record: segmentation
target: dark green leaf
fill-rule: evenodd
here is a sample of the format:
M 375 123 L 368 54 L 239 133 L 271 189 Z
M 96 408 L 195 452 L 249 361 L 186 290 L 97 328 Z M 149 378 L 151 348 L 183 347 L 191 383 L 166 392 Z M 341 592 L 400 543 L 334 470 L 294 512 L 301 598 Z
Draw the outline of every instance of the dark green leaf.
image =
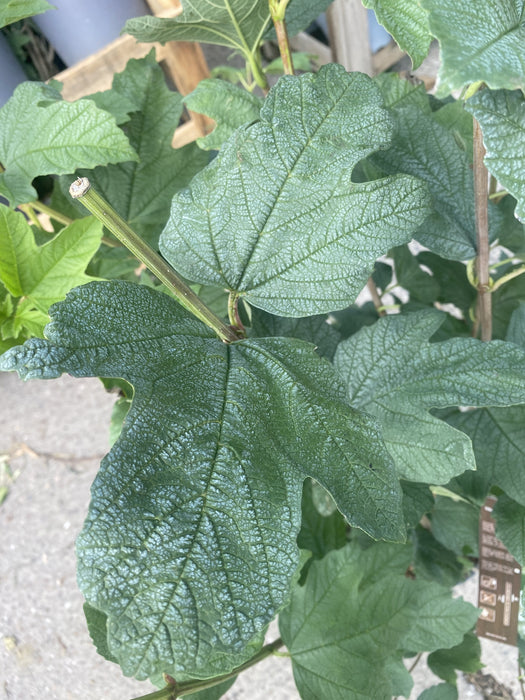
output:
M 392 109 L 397 109 L 404 107 L 413 106 L 428 114 L 432 111 L 429 100 L 429 96 L 426 92 L 424 84 L 411 81 L 403 78 L 398 73 L 382 73 L 374 78 L 374 82 L 376 82 L 380 88 L 384 98 L 386 106 Z
M 223 80 L 213 79 L 207 79 L 201 81 L 195 90 L 184 98 L 184 103 L 188 109 L 208 116 L 216 121 L 217 125 L 213 132 L 197 139 L 197 144 L 205 150 L 219 149 L 229 136 L 241 125 L 255 121 L 259 115 L 263 100 L 244 89 Z
M 0 9 L 0 27 L 2 27 L 25 18 L 42 13 L 50 9 L 54 9 L 52 5 L 45 0 L 3 0 Z
M 188 184 L 191 179 L 208 161 L 208 156 L 193 144 L 177 149 L 171 148 L 171 140 L 182 113 L 182 98 L 179 94 L 169 90 L 165 82 L 164 74 L 152 53 L 143 59 L 131 59 L 123 72 L 114 76 L 112 93 L 135 105 L 135 109 L 125 127 L 125 131 L 133 147 L 139 155 L 139 160 L 97 168 L 92 172 L 80 173 L 88 176 L 96 190 L 105 197 L 116 210 L 138 234 L 148 239 L 151 244 L 156 248 L 160 233 L 169 215 L 171 200 L 174 194 Z
M 456 669 L 469 673 L 473 673 L 484 667 L 480 660 L 481 648 L 478 637 L 474 633 L 470 632 L 465 635 L 462 642 L 458 645 L 449 649 L 444 649 L 438 650 L 429 655 L 427 662 L 430 669 L 435 675 L 451 684 L 456 685 Z
M 427 409 L 459 405 L 509 405 L 525 402 L 525 353 L 513 344 L 496 341 L 485 343 L 472 339 L 458 338 L 438 343 L 427 342 L 443 321 L 443 315 L 433 310 L 419 312 L 381 318 L 372 326 L 363 328 L 350 338 L 339 344 L 334 361 L 337 368 L 348 384 L 348 396 L 352 404 L 375 415 L 381 422 L 387 447 L 394 458 L 398 474 L 408 480 L 437 484 L 443 483 L 468 469 L 476 469 L 470 439 L 429 413 Z
M 508 342 L 512 342 L 525 349 L 525 302 L 522 302 L 512 314 L 507 331 L 506 339 Z
M 364 0 L 363 4 L 367 7 L 373 9 L 380 24 L 386 28 L 404 52 L 408 53 L 412 60 L 414 68 L 418 67 L 427 56 L 431 40 L 427 12 L 421 7 L 419 3 L 412 0 Z
M 364 326 L 373 325 L 379 318 L 377 311 L 372 302 L 367 302 L 361 306 L 353 305 L 341 311 L 332 312 L 329 316 L 331 325 L 341 334 L 342 338 L 346 338 L 351 336 Z
M 440 288 L 439 294 L 437 300 L 442 303 L 451 303 L 458 307 L 466 319 L 468 319 L 469 311 L 473 304 L 476 298 L 477 292 L 468 280 L 466 266 L 462 263 L 445 259 L 435 254 L 428 251 L 424 251 L 417 255 L 418 262 L 426 266 L 432 271 L 434 280 L 436 281 Z
M 490 173 L 517 199 L 516 216 L 525 221 L 525 175 L 523 171 L 523 164 L 525 157 L 525 98 L 521 91 L 510 92 L 506 90 L 493 91 L 483 90 L 466 102 L 466 109 L 474 115 L 481 125 L 486 153 L 484 161 Z M 525 50 L 522 45 L 522 56 L 523 68 L 525 71 Z M 522 28 L 523 41 L 525 44 L 525 22 Z M 525 4 L 522 11 L 525 18 Z M 525 78 L 522 86 L 525 90 Z
M 430 32 L 439 40 L 441 49 L 440 92 L 444 94 L 478 81 L 483 81 L 492 88 L 503 88 L 512 89 L 525 87 L 525 10 L 524 0 L 463 0 L 459 3 L 454 0 L 421 0 L 421 4 L 429 13 Z
M 446 548 L 437 541 L 431 532 L 419 525 L 414 530 L 415 554 L 415 567 L 416 575 L 422 579 L 433 581 L 446 586 L 454 586 L 465 578 L 467 574 L 463 563 L 459 561 L 452 551 Z
M 405 520 L 407 527 L 415 527 L 419 522 L 423 515 L 430 512 L 434 504 L 434 497 L 427 484 L 420 484 L 413 482 L 401 480 L 401 485 L 403 493 L 403 508 Z
M 394 105 L 395 131 L 391 147 L 387 150 L 379 151 L 371 157 L 371 161 L 389 174 L 402 172 L 419 178 L 428 184 L 432 199 L 432 210 L 426 220 L 413 235 L 423 245 L 443 257 L 460 261 L 474 257 L 476 253 L 476 237 L 473 180 L 471 157 L 462 143 L 458 141 L 456 130 L 449 121 L 437 118 L 441 111 L 430 113 L 422 110 L 417 103 L 406 106 L 403 101 Z M 491 241 L 499 234 L 500 217 L 497 208 L 490 204 Z
M 503 494 L 499 496 L 493 511 L 493 516 L 496 521 L 496 535 L 520 565 L 525 567 L 525 506 L 516 502 L 507 495 Z
M 418 700 L 458 700 L 458 692 L 455 686 L 445 683 L 441 683 L 425 690 L 418 696 Z
M 353 166 L 373 150 L 390 142 L 390 118 L 382 106 L 380 91 L 369 78 L 359 73 L 347 74 L 340 65 L 323 66 L 317 75 L 284 76 L 271 91 L 262 108 L 259 123 L 239 128 L 222 148 L 216 159 L 194 178 L 189 189 L 174 197 L 170 220 L 161 237 L 161 251 L 186 279 L 239 291 L 253 305 L 278 315 L 300 317 L 342 308 L 354 301 L 373 269 L 374 260 L 391 247 L 407 241 L 429 211 L 426 189 L 420 181 L 402 175 L 367 183 L 353 184 L 350 179 Z
M 37 175 L 70 173 L 79 168 L 91 168 L 97 165 L 137 160 L 137 155 L 111 115 L 97 108 L 92 101 L 83 99 L 72 103 L 60 100 L 58 94 L 42 83 L 26 82 L 18 86 L 11 98 L 0 111 L 0 160 L 6 171 L 0 174 L 0 193 L 8 199 L 13 206 L 36 199 L 38 195 L 30 183 Z
M 290 37 L 294 36 L 305 29 L 325 11 L 333 0 L 291 0 L 286 9 L 285 18 L 288 36 Z M 271 26 L 265 35 L 265 39 L 274 39 L 276 38 L 273 26 Z
M 313 316 L 297 319 L 285 318 L 273 315 L 258 309 L 252 309 L 252 328 L 255 334 L 262 337 L 275 336 L 293 337 L 313 343 L 316 347 L 318 354 L 332 361 L 337 346 L 341 339 L 340 333 L 329 323 L 326 315 Z
M 454 480 L 468 495 L 476 499 L 479 503 L 483 502 L 492 485 L 498 486 L 520 503 L 525 505 L 525 430 L 525 405 L 503 408 L 487 408 L 463 412 L 458 410 L 452 411 L 446 417 L 447 422 L 454 427 L 466 433 L 471 438 L 478 471 L 467 472 Z
M 225 669 L 284 604 L 299 558 L 295 540 L 300 526 L 300 502 L 303 480 L 310 475 L 331 492 L 346 520 L 376 537 L 403 538 L 400 491 L 393 467 L 372 420 L 346 405 L 343 386 L 330 364 L 316 355 L 312 345 L 290 338 L 249 339 L 226 346 L 168 296 L 141 285 L 115 282 L 90 284 L 72 291 L 63 303 L 54 307 L 47 341 L 34 340 L 2 357 L 0 365 L 4 370 L 17 369 L 22 377 L 57 377 L 64 371 L 77 376 L 121 377 L 134 386 L 135 395 L 120 438 L 104 461 L 92 489 L 92 501 L 85 526 L 77 541 L 79 583 L 89 603 L 108 615 L 108 645 L 126 673 L 144 678 L 173 666 L 190 675 L 216 675 Z
M 393 258 L 395 267 L 396 277 L 399 284 L 410 293 L 410 300 L 418 301 L 424 304 L 432 304 L 437 298 L 440 292 L 440 288 L 438 282 L 434 278 L 421 268 L 418 262 L 418 258 L 413 255 L 407 245 L 394 248 L 391 254 Z
M 478 551 L 479 508 L 464 501 L 457 501 L 447 497 L 437 496 L 432 513 L 432 532 L 435 538 L 444 546 L 459 555 L 478 557 Z
M 525 298 L 525 275 L 521 275 L 507 282 L 492 294 L 493 315 L 493 336 L 499 338 L 506 338 L 509 324 L 513 314 L 518 308 Z
M 460 600 L 451 600 L 449 591 L 437 585 L 411 580 L 405 576 L 406 564 L 391 553 L 395 550 L 409 554 L 410 547 L 376 545 L 362 552 L 354 544 L 329 553 L 320 561 L 312 563 L 305 585 L 295 587 L 290 605 L 280 615 L 280 632 L 291 654 L 296 684 L 303 700 L 346 700 L 369 698 L 376 700 L 391 698 L 392 682 L 387 671 L 396 660 L 400 663 L 397 651 L 403 648 L 427 650 L 458 644 L 477 618 L 478 612 L 474 607 Z M 398 561 L 401 566 L 392 567 L 393 561 Z M 381 566 L 382 558 L 386 566 Z

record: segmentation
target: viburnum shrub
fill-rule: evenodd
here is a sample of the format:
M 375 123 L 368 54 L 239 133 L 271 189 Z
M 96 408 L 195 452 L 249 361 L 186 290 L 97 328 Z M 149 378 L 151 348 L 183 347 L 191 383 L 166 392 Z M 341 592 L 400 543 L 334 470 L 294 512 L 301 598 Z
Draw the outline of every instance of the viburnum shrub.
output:
M 298 691 L 304 700 L 380 699 L 409 694 L 413 681 L 402 660 L 428 651 L 428 665 L 441 680 L 424 698 L 455 698 L 456 670 L 479 669 L 479 644 L 473 632 L 479 610 L 450 594 L 476 563 L 479 508 L 489 493 L 497 494 L 496 534 L 522 564 L 525 557 L 525 232 L 525 21 L 525 0 L 366 0 L 416 66 L 425 58 L 432 36 L 440 42 L 441 60 L 437 96 L 393 73 L 371 78 L 334 64 L 296 76 L 284 26 L 293 35 L 324 9 L 327 1 L 279 0 L 185 0 L 179 17 L 131 19 L 125 29 L 141 41 L 195 40 L 229 47 L 245 59 L 246 71 L 223 67 L 225 79 L 206 79 L 185 99 L 168 89 L 153 56 L 130 61 L 108 91 L 70 103 L 61 100 L 60 84 L 23 83 L 0 112 L 0 193 L 9 203 L 0 207 L 1 369 L 18 371 L 22 378 L 97 377 L 121 391 L 111 428 L 116 439 L 93 484 L 91 505 L 77 543 L 78 573 L 89 631 L 99 652 L 129 675 L 156 682 L 161 689 L 149 698 L 220 698 L 242 670 L 280 650 L 290 656 Z M 181 149 L 170 147 L 184 105 L 217 121 L 214 132 Z M 262 40 L 277 38 L 284 74 L 270 90 L 260 52 Z M 45 9 L 44 0 L 2 3 L 2 24 Z M 51 200 L 39 201 L 31 180 L 40 175 L 55 175 Z M 266 627 L 278 615 L 281 636 L 264 646 Z M 52 235 L 40 230 L 35 212 L 49 213 L 55 227 Z M 366 284 L 374 301 L 355 304 Z

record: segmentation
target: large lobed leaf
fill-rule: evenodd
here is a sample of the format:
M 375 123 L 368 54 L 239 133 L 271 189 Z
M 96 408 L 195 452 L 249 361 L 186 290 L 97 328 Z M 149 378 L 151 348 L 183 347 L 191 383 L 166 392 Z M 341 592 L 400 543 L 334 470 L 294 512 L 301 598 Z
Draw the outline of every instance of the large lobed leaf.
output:
M 525 87 L 525 0 L 435 0 L 421 0 L 422 7 L 428 11 L 431 33 L 439 39 L 441 49 L 440 90 L 445 93 L 460 89 L 473 82 L 482 81 L 492 88 L 516 89 Z
M 436 584 L 407 578 L 405 574 L 412 555 L 410 546 L 375 545 L 362 552 L 355 544 L 329 553 L 320 561 L 312 562 L 305 585 L 295 587 L 290 605 L 280 615 L 280 632 L 291 654 L 295 681 L 303 700 L 362 700 L 366 698 L 389 700 L 393 695 L 392 671 L 402 666 L 399 651 L 431 651 L 459 644 L 478 616 L 477 609 L 461 600 L 451 598 L 448 590 Z
M 437 484 L 441 484 L 468 469 L 476 468 L 470 440 L 462 433 L 429 413 L 429 409 L 453 406 L 507 406 L 525 402 L 525 352 L 513 344 L 500 341 L 485 343 L 469 338 L 457 338 L 437 343 L 428 343 L 429 339 L 442 323 L 444 315 L 433 310 L 382 318 L 372 326 L 366 327 L 339 345 L 333 362 L 348 384 L 348 395 L 351 403 L 377 417 L 382 425 L 386 444 L 395 461 L 398 474 L 408 480 Z
M 89 604 L 108 615 L 108 648 L 126 672 L 144 678 L 173 666 L 188 674 L 213 675 L 224 670 L 219 656 L 241 651 L 283 604 L 299 559 L 295 539 L 300 526 L 302 481 L 311 475 L 330 492 L 348 521 L 377 538 L 403 539 L 401 495 L 393 467 L 372 419 L 350 408 L 344 399 L 344 389 L 330 364 L 316 355 L 312 345 L 290 338 L 250 339 L 226 346 L 168 296 L 128 282 L 95 283 L 76 289 L 54 310 L 47 341 L 35 340 L 2 356 L 1 369 L 17 369 L 22 377 L 56 377 L 65 371 L 76 376 L 122 377 L 132 384 L 136 394 L 119 440 L 104 460 L 93 487 L 91 508 L 77 544 L 80 585 Z
M 18 86 L 14 94 L 0 111 L 0 162 L 6 170 L 0 174 L 0 194 L 7 198 L 13 206 L 36 199 L 37 195 L 31 184 L 32 179 L 38 175 L 71 173 L 78 168 L 91 168 L 99 165 L 137 159 L 137 155 L 111 115 L 97 108 L 92 101 L 83 99 L 72 103 L 62 101 L 59 94 L 39 82 L 26 82 Z
M 518 201 L 515 214 L 525 222 L 525 176 L 523 168 L 525 157 L 525 99 L 522 92 L 502 90 L 495 91 L 483 90 L 466 102 L 466 109 L 474 115 L 481 125 L 486 152 L 485 161 L 487 168 Z M 523 40 L 525 43 L 525 28 Z
M 156 247 L 160 233 L 169 215 L 171 200 L 175 192 L 186 186 L 196 172 L 206 165 L 208 158 L 194 143 L 178 149 L 171 148 L 172 136 L 179 122 L 183 107 L 181 95 L 168 89 L 163 72 L 152 53 L 140 60 L 131 59 L 127 64 L 125 70 L 114 77 L 111 93 L 134 107 L 133 111 L 125 126 L 125 132 L 133 148 L 139 156 L 139 160 L 99 167 L 92 172 L 83 171 L 79 174 L 88 176 L 96 190 L 105 197 L 116 210 L 132 227 L 138 234 L 146 238 Z
M 403 175 L 357 184 L 351 181 L 352 171 L 357 162 L 376 149 L 389 144 L 392 124 L 377 87 L 365 74 L 347 74 L 340 65 L 323 66 L 319 73 L 283 77 L 268 95 L 257 123 L 239 128 L 223 146 L 217 158 L 194 178 L 189 188 L 174 197 L 171 215 L 160 241 L 161 252 L 188 279 L 237 291 L 256 307 L 285 316 L 306 316 L 348 306 L 360 292 L 373 268 L 375 259 L 394 245 L 407 242 L 429 211 L 426 187 L 420 180 Z
M 0 28 L 12 23 L 28 17 L 42 13 L 54 7 L 45 0 L 3 0 L 0 4 Z
M 379 22 L 383 25 L 396 41 L 402 50 L 410 55 L 414 68 L 418 67 L 427 56 L 431 40 L 431 36 L 428 21 L 428 15 L 418 2 L 411 0 L 363 0 L 364 7 L 373 9 Z

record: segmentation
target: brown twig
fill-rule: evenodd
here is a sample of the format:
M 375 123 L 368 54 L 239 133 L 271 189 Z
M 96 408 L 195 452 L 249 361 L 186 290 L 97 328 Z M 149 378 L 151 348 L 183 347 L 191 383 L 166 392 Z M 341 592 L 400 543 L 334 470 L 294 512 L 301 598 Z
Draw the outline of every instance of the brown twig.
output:
M 480 124 L 474 119 L 473 135 L 474 145 L 474 159 L 473 163 L 474 175 L 474 187 L 477 251 L 476 267 L 478 296 L 477 301 L 476 324 L 481 330 L 481 340 L 488 341 L 492 338 L 492 302 L 490 286 L 489 261 L 490 246 L 489 241 L 488 218 L 488 172 L 484 164 L 485 149 Z

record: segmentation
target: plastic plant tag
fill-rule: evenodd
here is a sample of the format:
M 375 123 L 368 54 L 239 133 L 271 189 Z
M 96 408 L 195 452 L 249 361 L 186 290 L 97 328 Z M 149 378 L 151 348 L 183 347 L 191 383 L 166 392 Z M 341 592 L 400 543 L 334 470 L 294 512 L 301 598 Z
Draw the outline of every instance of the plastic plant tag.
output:
M 477 635 L 512 645 L 517 645 L 517 639 L 521 577 L 521 567 L 495 535 L 495 522 L 491 515 L 497 498 L 488 497 L 481 509 L 479 529 L 480 552 L 479 565 L 479 582 L 478 605 L 482 612 L 478 620 L 476 631 Z

